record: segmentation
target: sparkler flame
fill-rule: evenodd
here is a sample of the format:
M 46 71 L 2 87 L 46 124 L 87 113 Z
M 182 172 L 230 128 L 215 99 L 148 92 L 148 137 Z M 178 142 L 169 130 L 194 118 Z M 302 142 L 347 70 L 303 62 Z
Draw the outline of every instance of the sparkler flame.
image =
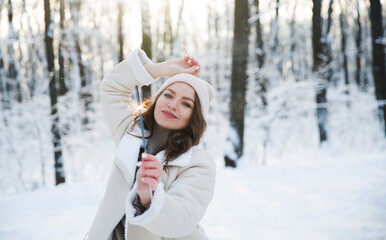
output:
M 135 112 L 141 114 L 145 112 L 146 110 L 143 103 L 139 104 L 141 105 L 137 105 L 136 110 Z
M 134 102 L 129 102 L 127 106 L 127 108 L 126 108 L 129 113 L 134 113 L 132 114 L 139 115 L 140 113 L 142 114 L 147 111 L 147 110 L 144 103 L 142 103 L 139 105 L 138 105 Z

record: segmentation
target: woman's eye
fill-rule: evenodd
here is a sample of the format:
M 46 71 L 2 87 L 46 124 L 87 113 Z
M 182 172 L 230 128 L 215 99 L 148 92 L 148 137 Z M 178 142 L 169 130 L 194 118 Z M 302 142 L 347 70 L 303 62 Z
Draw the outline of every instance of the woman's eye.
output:
M 167 98 L 172 98 L 172 95 L 171 95 L 167 93 L 163 95 Z
M 192 106 L 188 103 L 184 102 L 181 104 L 184 105 L 186 107 L 190 108 Z

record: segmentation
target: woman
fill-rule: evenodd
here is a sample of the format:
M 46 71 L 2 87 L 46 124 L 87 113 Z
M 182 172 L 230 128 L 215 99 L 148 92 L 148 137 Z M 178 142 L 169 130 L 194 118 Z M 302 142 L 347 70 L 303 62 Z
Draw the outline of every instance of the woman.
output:
M 86 238 L 88 240 L 119 240 L 192 239 L 208 239 L 198 224 L 203 217 L 207 207 L 213 196 L 215 177 L 215 163 L 210 154 L 197 146 L 206 127 L 205 118 L 208 112 L 209 102 L 214 98 L 214 91 L 211 85 L 195 76 L 200 72 L 200 64 L 193 58 L 189 57 L 153 64 L 142 50 L 134 50 L 130 56 L 107 73 L 100 87 L 100 94 L 105 116 L 117 148 L 116 157 L 108 181 L 104 197 Z M 130 96 L 136 86 L 149 85 L 161 76 L 171 76 L 159 89 L 153 102 L 143 116 L 147 140 L 147 154 L 141 154 L 140 150 L 142 143 L 137 114 L 129 111 Z M 142 156 L 142 162 L 137 163 Z

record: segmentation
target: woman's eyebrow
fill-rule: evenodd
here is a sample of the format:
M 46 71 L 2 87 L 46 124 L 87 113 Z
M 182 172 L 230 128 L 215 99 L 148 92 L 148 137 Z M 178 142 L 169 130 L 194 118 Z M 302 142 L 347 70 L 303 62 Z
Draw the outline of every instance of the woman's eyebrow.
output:
M 192 99 L 188 97 L 183 96 L 182 98 L 188 100 L 192 101 L 194 103 L 196 102 Z M 168 90 L 175 95 L 176 95 L 176 92 L 173 90 L 169 88 L 165 90 Z
M 169 88 L 165 90 L 168 90 L 174 94 L 176 94 L 176 92 Z
M 196 102 L 192 99 L 187 97 L 181 97 L 184 99 L 192 101 L 194 103 Z

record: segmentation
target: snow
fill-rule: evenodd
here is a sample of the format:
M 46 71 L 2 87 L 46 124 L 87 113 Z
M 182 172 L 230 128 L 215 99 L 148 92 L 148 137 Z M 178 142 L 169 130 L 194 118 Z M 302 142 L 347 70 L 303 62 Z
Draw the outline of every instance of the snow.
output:
M 315 152 L 312 161 L 300 161 L 293 163 L 268 164 L 264 166 L 254 166 L 242 165 L 235 169 L 225 168 L 218 164 L 215 195 L 201 223 L 209 238 L 214 240 L 239 239 L 345 239 L 386 239 L 386 163 L 385 158 L 386 154 L 372 154 L 342 157 L 337 161 L 335 156 L 325 151 Z M 93 182 L 83 183 L 67 183 L 54 187 L 41 188 L 35 191 L 0 197 L 0 238 L 10 240 L 38 239 L 42 240 L 81 239 L 87 231 L 96 212 L 104 191 L 105 179 Z
M 385 206 L 386 192 L 386 163 L 381 159 L 374 159 L 348 160 L 341 162 L 335 162 L 330 159 L 325 159 L 316 164 L 306 165 L 276 165 L 252 168 L 242 168 L 237 171 L 227 169 L 219 170 L 216 193 L 213 201 L 203 222 L 207 229 L 211 239 L 381 239 L 386 237 L 386 210 Z
M 337 57 L 332 64 L 334 76 L 327 93 L 328 105 L 328 142 L 320 146 L 315 111 L 315 92 L 322 80 L 312 73 L 311 18 L 312 1 L 282 1 L 280 7 L 279 38 L 289 40 L 279 43 L 276 55 L 272 49 L 250 49 L 252 57 L 256 52 L 266 52 L 266 65 L 256 73 L 254 59 L 250 59 L 244 139 L 244 152 L 235 169 L 224 168 L 223 154 L 236 158 L 233 146 L 240 142 L 235 131 L 229 127 L 229 114 L 233 12 L 233 4 L 229 1 L 186 1 L 179 32 L 181 38 L 174 49 L 197 57 L 203 67 L 200 75 L 216 87 L 216 99 L 210 107 L 208 126 L 202 145 L 215 157 L 218 169 L 216 187 L 214 197 L 201 224 L 211 240 L 273 239 L 288 240 L 316 239 L 371 240 L 386 239 L 386 142 L 382 122 L 377 119 L 378 107 L 385 102 L 375 100 L 370 64 L 362 65 L 362 74 L 366 75 L 367 89 L 359 89 L 353 81 L 346 87 L 341 74 L 339 29 L 332 26 L 332 50 Z M 43 13 L 42 3 L 34 0 L 25 5 L 29 12 L 24 15 L 32 22 L 9 29 L 11 35 L 17 33 L 21 35 L 18 41 L 9 38 L 5 30 L 1 36 L 1 52 L 7 53 L 10 42 L 20 54 L 19 67 L 23 82 L 29 84 L 36 80 L 34 91 L 25 95 L 26 101 L 21 104 L 12 101 L 12 109 L 0 111 L 0 239 L 15 240 L 37 239 L 41 240 L 82 239 L 90 226 L 103 195 L 109 168 L 113 161 L 115 149 L 102 115 L 98 94 L 99 83 L 103 76 L 116 62 L 116 29 L 110 27 L 117 15 L 104 13 L 114 13 L 116 6 L 109 1 L 85 1 L 94 5 L 91 13 L 87 7 L 80 11 L 83 17 L 78 26 L 68 26 L 62 36 L 67 47 L 64 52 L 68 71 L 67 81 L 72 83 L 70 92 L 58 101 L 66 183 L 54 187 L 53 150 L 51 140 L 51 119 L 47 90 L 48 84 L 44 67 L 44 48 L 39 29 L 43 27 L 40 17 Z M 78 61 L 75 51 L 74 36 L 78 33 L 84 49 L 82 59 L 90 69 L 94 98 L 88 131 L 83 131 L 81 120 L 82 112 L 79 95 L 81 88 Z M 125 26 L 126 52 L 140 46 L 140 2 L 117 0 L 125 5 L 126 20 L 133 23 Z M 248 19 L 250 23 L 259 19 L 263 27 L 263 40 L 266 44 L 273 41 L 272 34 L 277 30 L 270 27 L 275 16 L 275 1 L 260 1 L 262 11 Z M 265 78 L 267 90 L 265 96 L 269 106 L 263 107 L 261 97 L 261 87 L 252 77 L 257 73 Z M 363 61 L 370 62 L 370 31 L 367 25 L 363 41 Z M 352 81 L 356 67 L 353 54 L 356 50 L 351 37 L 348 41 L 349 67 Z M 150 6 L 151 16 L 157 16 L 163 1 L 152 0 Z M 172 22 L 175 22 L 180 4 L 172 4 Z M 158 17 L 153 17 L 150 24 L 162 32 Z M 29 46 L 37 47 L 35 55 L 28 59 L 23 57 L 30 54 Z M 1 29 L 8 29 L 4 7 Z M 13 59 L 5 57 L 5 67 Z M 287 25 L 295 13 L 295 22 Z M 36 67 L 36 72 L 29 72 L 30 67 Z M 155 59 L 162 55 L 155 51 Z M 363 5 L 362 12 L 368 11 Z

